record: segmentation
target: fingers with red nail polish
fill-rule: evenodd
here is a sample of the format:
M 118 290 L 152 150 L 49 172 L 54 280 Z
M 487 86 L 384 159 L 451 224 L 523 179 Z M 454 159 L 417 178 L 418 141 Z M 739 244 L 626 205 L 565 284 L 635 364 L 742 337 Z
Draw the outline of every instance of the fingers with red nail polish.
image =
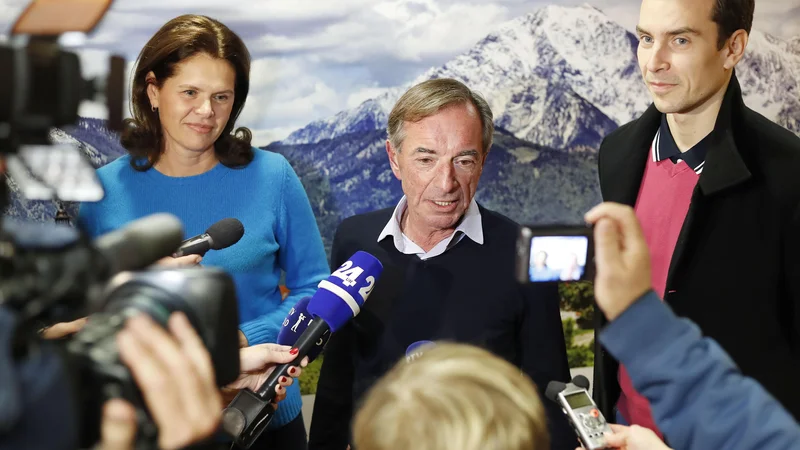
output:
M 295 378 L 299 378 L 300 377 L 302 373 L 302 369 L 299 368 L 295 366 L 293 366 L 289 368 L 288 373 L 291 377 Z

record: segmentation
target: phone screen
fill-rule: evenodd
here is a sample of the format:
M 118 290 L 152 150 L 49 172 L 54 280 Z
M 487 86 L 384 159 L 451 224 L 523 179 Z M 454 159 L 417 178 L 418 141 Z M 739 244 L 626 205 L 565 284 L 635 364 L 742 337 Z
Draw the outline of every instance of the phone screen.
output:
M 593 231 L 591 227 L 581 226 L 559 225 L 561 226 L 521 226 L 516 249 L 516 260 L 515 275 L 519 283 L 566 282 L 582 280 L 592 280 L 595 274 L 594 257 Z
M 532 236 L 530 244 L 528 276 L 530 282 L 567 281 L 582 280 L 586 270 L 590 242 L 588 236 Z

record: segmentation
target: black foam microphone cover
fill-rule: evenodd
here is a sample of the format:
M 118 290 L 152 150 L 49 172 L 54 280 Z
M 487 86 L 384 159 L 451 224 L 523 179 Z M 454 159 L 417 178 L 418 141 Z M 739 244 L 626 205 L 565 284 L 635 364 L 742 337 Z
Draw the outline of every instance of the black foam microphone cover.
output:
M 234 218 L 226 218 L 215 223 L 207 229 L 206 233 L 212 238 L 211 249 L 218 250 L 231 246 L 240 240 L 244 233 L 244 228 L 242 223 L 238 220 Z

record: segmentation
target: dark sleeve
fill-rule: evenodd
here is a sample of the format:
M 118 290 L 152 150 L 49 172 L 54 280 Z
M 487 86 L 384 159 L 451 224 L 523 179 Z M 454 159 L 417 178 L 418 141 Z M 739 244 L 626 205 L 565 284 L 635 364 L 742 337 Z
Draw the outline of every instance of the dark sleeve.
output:
M 785 232 L 787 237 L 786 251 L 784 253 L 786 271 L 785 278 L 789 284 L 788 289 L 789 295 L 787 304 L 784 308 L 791 319 L 791 331 L 790 335 L 792 339 L 794 348 L 800 348 L 800 259 L 797 254 L 800 254 L 800 223 L 800 204 L 795 209 L 792 219 L 788 228 Z M 794 358 L 797 359 L 799 355 L 795 353 Z
M 742 374 L 724 350 L 711 338 L 703 338 L 698 327 L 685 319 L 680 319 L 651 290 L 609 324 L 599 335 L 599 339 L 627 368 L 635 388 L 650 401 L 654 418 L 672 446 L 677 449 L 713 449 L 726 448 L 749 449 L 796 449 L 800 440 L 800 428 L 789 413 L 756 381 Z
M 533 283 L 521 287 L 523 298 L 523 316 L 520 333 L 520 347 L 522 351 L 522 368 L 532 379 L 536 385 L 546 411 L 551 438 L 551 449 L 556 450 L 574 450 L 577 446 L 577 439 L 558 405 L 543 396 L 550 381 L 569 382 L 571 378 L 567 359 L 566 348 L 560 316 L 558 288 L 556 283 Z
M 314 405 L 309 438 L 309 450 L 345 450 L 349 442 L 350 423 L 353 412 L 353 393 L 354 371 L 352 357 L 355 339 L 353 324 L 349 323 L 331 337 L 323 353 L 323 360 Z M 331 270 L 338 268 L 344 261 L 342 248 L 342 225 L 335 234 L 331 254 Z
M 785 374 L 793 374 L 783 378 L 782 386 L 776 388 L 773 394 L 778 396 L 794 416 L 796 420 L 800 421 L 800 387 L 796 381 L 796 375 L 800 370 L 800 256 L 800 232 L 800 205 L 797 205 L 788 226 L 784 231 L 786 238 L 785 249 L 783 253 L 784 277 L 787 284 L 786 294 L 778 306 L 779 310 L 779 321 L 783 321 L 787 329 L 784 334 L 789 336 L 789 344 L 783 347 L 784 351 L 773 357 L 779 361 L 783 362 L 784 366 L 774 368 Z

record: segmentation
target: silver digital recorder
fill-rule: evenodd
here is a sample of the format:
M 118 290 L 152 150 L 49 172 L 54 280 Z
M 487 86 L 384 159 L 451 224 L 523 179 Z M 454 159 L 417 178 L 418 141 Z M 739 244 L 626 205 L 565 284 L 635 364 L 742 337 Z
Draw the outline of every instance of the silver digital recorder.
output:
M 587 450 L 606 449 L 605 432 L 613 433 L 604 417 L 586 389 L 589 383 L 585 377 L 578 376 L 570 383 L 551 382 L 548 386 L 546 396 L 560 405 L 570 424 L 575 431 L 584 448 Z

